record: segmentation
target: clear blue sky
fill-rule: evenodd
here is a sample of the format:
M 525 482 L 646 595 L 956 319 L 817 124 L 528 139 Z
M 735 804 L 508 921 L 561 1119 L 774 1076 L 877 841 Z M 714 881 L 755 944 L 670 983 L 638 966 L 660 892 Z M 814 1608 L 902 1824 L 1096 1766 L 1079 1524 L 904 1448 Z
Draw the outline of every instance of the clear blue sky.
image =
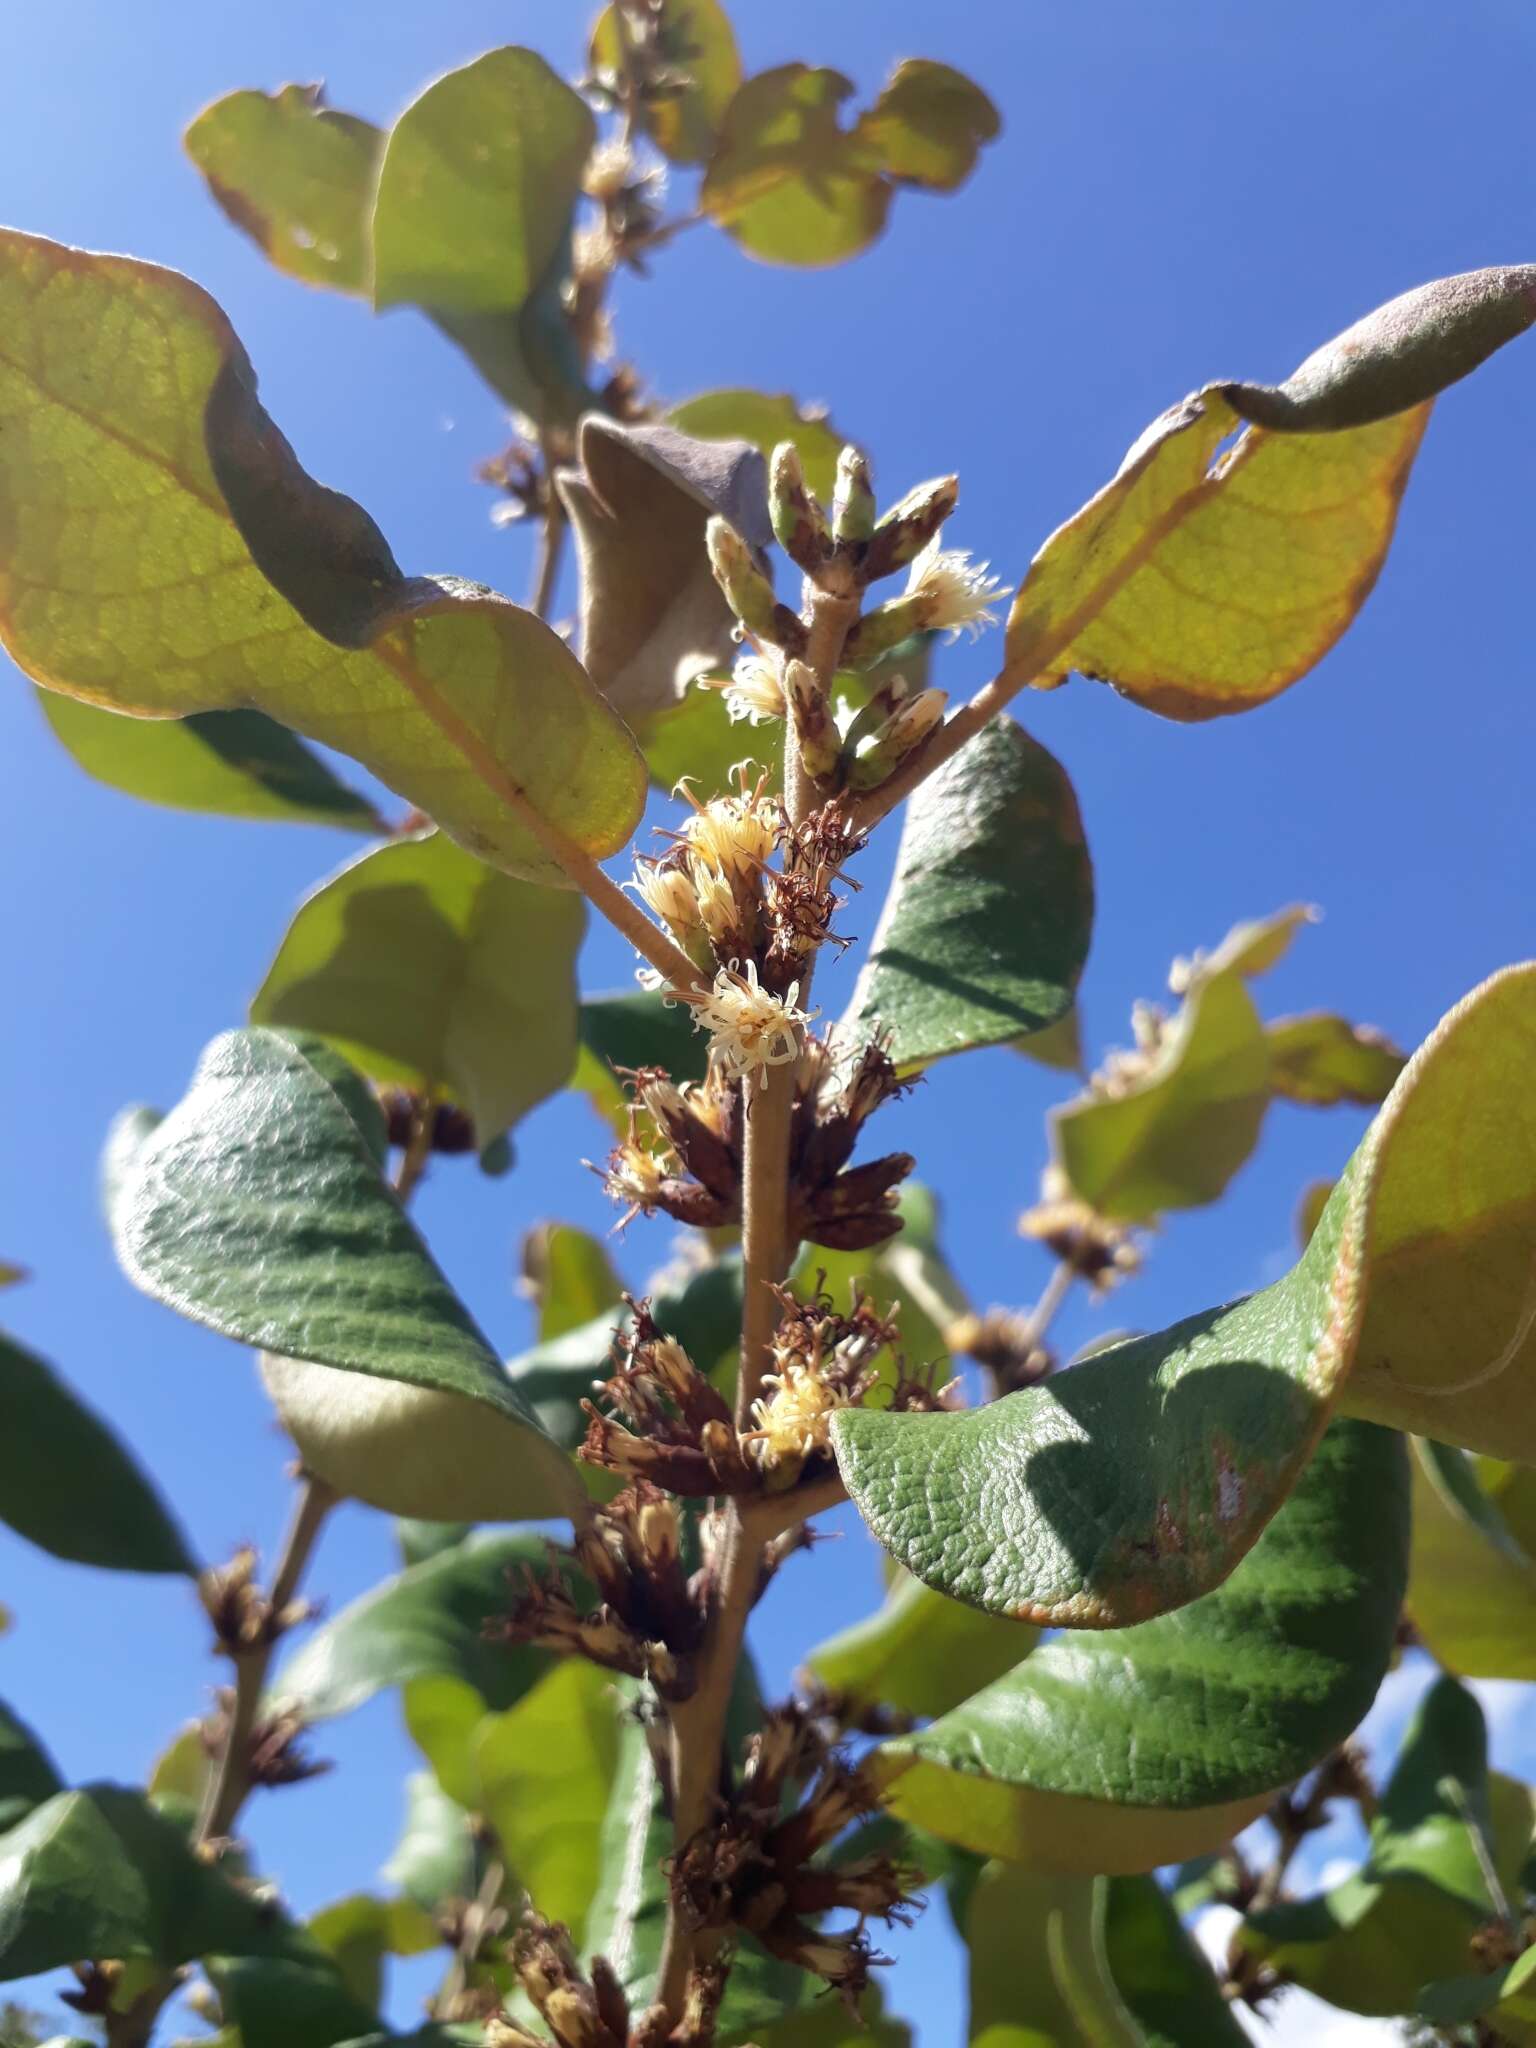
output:
M 1277 376 L 1362 311 L 1420 280 L 1532 254 L 1536 201 L 1530 125 L 1536 18 L 1527 0 L 1295 0 L 1282 10 L 1217 0 L 927 3 L 923 0 L 740 0 L 736 12 L 749 69 L 798 57 L 839 66 L 870 89 L 899 55 L 941 57 L 976 75 L 1000 102 L 1006 132 L 958 199 L 899 198 L 886 239 L 856 265 L 808 276 L 754 266 L 712 230 L 688 235 L 617 302 L 621 345 L 670 396 L 735 383 L 821 400 L 873 454 L 884 491 L 954 468 L 964 483 L 953 534 L 1015 582 L 1040 538 L 1103 481 L 1149 418 L 1210 375 Z M 1292 899 L 1328 913 L 1260 992 L 1271 1012 L 1331 1006 L 1415 1043 L 1457 995 L 1532 945 L 1531 457 L 1536 431 L 1536 356 L 1524 342 L 1442 401 L 1408 496 L 1395 552 L 1356 630 L 1308 681 L 1262 712 L 1193 729 L 1159 722 L 1089 684 L 1020 707 L 1075 777 L 1097 866 L 1100 914 L 1083 1000 L 1094 1048 L 1124 1039 L 1130 1000 L 1157 994 L 1170 957 Z M 150 1457 L 206 1555 L 277 1536 L 285 1456 L 244 1354 L 137 1297 L 117 1273 L 94 1207 L 95 1158 L 109 1117 L 127 1100 L 174 1101 L 206 1039 L 239 1020 L 300 892 L 352 850 L 340 834 L 185 817 L 138 806 L 87 781 L 46 734 L 27 685 L 0 659 L 0 839 L 7 882 L 0 1251 L 36 1274 L 2 1309 Z M 218 216 L 178 146 L 184 121 L 226 89 L 325 78 L 336 104 L 385 121 L 431 76 L 503 41 L 527 41 L 574 72 L 589 9 L 570 0 L 446 0 L 432 8 L 49 0 L 13 24 L 0 91 L 0 219 L 65 240 L 152 257 L 198 277 L 227 307 L 261 374 L 266 402 L 312 471 L 367 504 L 409 570 L 454 570 L 522 594 L 526 542 L 492 530 L 472 466 L 505 438 L 496 405 L 444 343 L 410 313 L 383 319 L 280 278 Z M 18 1624 L 0 1646 L 0 1691 L 40 1727 L 70 1775 L 136 1777 L 219 1675 L 185 1588 L 57 1566 L 0 1532 L 0 1592 Z M 885 1126 L 945 1195 L 954 1260 L 980 1300 L 1028 1301 L 1046 1268 L 1011 1229 L 1039 1170 L 1050 1077 L 1005 1052 L 942 1068 Z M 497 1184 L 445 1163 L 421 1196 L 422 1223 L 487 1328 L 510 1353 L 527 1335 L 513 1280 L 520 1233 L 546 1213 L 605 1229 L 610 1214 L 578 1159 L 602 1141 L 585 1105 L 571 1098 L 540 1111 L 520 1134 L 521 1172 Z M 1287 1262 L 1296 1192 L 1343 1162 L 1361 1119 L 1281 1110 L 1223 1208 L 1173 1221 L 1119 1315 L 1146 1327 L 1266 1280 Z M 365 1882 L 393 1844 L 407 1745 L 388 1700 L 322 1736 L 341 1770 L 253 1809 L 259 1853 L 305 1909 Z M 852 1529 L 766 1607 L 756 1643 L 773 1678 L 876 1589 L 874 1553 Z M 930 2048 L 955 2039 L 956 1959 L 938 1914 L 913 1941 L 903 2001 Z M 390 1565 L 388 1525 L 351 1510 L 326 1541 L 315 1582 L 337 1606 Z M 871 856 L 849 929 L 872 929 L 889 849 Z M 589 986 L 627 981 L 632 963 L 605 937 L 592 942 Z M 622 1252 L 635 1281 L 666 1248 L 662 1224 L 637 1229 Z M 992 644 L 945 658 L 951 690 L 985 679 Z M 1101 1326 L 1086 1312 L 1064 1323 L 1070 1341 Z

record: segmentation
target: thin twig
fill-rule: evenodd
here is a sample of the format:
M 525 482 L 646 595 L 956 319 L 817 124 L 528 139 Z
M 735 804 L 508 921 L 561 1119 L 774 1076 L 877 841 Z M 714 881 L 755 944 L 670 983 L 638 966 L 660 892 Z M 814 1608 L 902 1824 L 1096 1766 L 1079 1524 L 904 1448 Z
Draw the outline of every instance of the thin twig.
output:
M 420 1091 L 413 1107 L 409 1134 L 394 1181 L 394 1191 L 402 1206 L 409 1203 L 422 1177 L 432 1149 L 437 1107 L 434 1090 L 427 1086 Z
M 1027 1336 L 1023 1348 L 1032 1349 L 1042 1343 L 1079 1276 L 1077 1266 L 1064 1259 L 1058 1262 L 1035 1305 L 1028 1313 L 1025 1324 Z
M 561 566 L 567 523 L 564 506 L 554 485 L 554 462 L 550 436 L 540 433 L 539 444 L 543 470 L 544 504 L 535 561 L 529 608 L 547 624 L 553 607 Z
M 482 1949 L 487 1935 L 492 1931 L 493 1920 L 506 1880 L 506 1867 L 499 1858 L 493 1857 L 488 1863 L 474 1900 L 466 1905 L 452 1961 L 432 2005 L 437 2017 L 449 2020 L 454 2018 L 456 2001 L 467 1987 L 470 1972 Z
M 235 1657 L 235 1695 L 224 1745 L 209 1785 L 196 1831 L 198 1843 L 220 1839 L 230 1832 L 250 1787 L 248 1768 L 250 1743 L 284 1610 L 292 1604 L 323 1524 L 339 1497 L 325 1481 L 307 1473 L 268 1595 L 272 1623 L 263 1640 Z

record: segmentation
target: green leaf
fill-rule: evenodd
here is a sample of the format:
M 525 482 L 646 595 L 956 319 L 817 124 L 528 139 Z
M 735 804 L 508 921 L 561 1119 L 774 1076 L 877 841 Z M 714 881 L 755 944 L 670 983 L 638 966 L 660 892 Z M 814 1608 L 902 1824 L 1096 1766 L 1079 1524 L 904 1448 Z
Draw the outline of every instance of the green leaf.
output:
M 516 1705 L 446 1734 L 446 1751 L 417 1717 L 416 1705 L 438 1681 L 416 1680 L 406 1687 L 406 1721 L 452 1797 L 470 1792 L 464 1803 L 485 1816 L 497 1836 L 505 1860 L 540 1912 L 569 1926 L 578 1942 L 599 1882 L 599 1834 L 618 1760 L 619 1729 L 611 1674 L 576 1659 L 559 1660 Z
M 581 1045 L 604 1070 L 660 1066 L 678 1083 L 703 1080 L 707 1070 L 709 1037 L 692 1026 L 689 1008 L 652 992 L 633 992 L 589 997 L 582 1001 L 578 1026 Z
M 733 236 L 750 256 L 779 265 L 819 267 L 844 261 L 870 245 L 883 231 L 893 190 L 881 174 L 878 150 L 840 126 L 838 108 L 855 91 L 851 81 L 836 71 L 793 63 L 757 74 L 742 85 L 727 110 L 700 192 L 700 208 Z
M 957 1920 L 968 1950 L 969 2022 L 967 2037 L 973 2048 L 1079 2048 L 1083 2038 L 1066 1987 L 1058 1978 L 1052 1947 L 1059 1953 L 1063 1920 L 1069 1911 L 1083 1912 L 1091 1898 L 1091 1882 L 1046 1877 L 1011 1863 L 993 1861 L 981 1871 Z
M 1536 966 L 1503 970 L 1458 1004 L 1409 1063 L 1334 1192 L 1296 1268 L 1268 1289 L 1155 1336 L 1118 1343 L 1048 1382 L 977 1411 L 923 1416 L 850 1408 L 832 1419 L 832 1439 L 846 1485 L 876 1537 L 925 1583 L 984 1608 L 1047 1624 L 1118 1627 L 1200 1596 L 1229 1571 L 1289 1489 L 1333 1406 L 1394 1426 L 1416 1425 L 1449 1442 L 1530 1458 L 1536 1443 L 1522 1385 L 1535 1359 L 1529 1251 L 1536 1198 L 1536 1124 L 1523 1114 L 1520 1075 L 1530 1040 Z M 1191 1003 L 1237 985 L 1230 970 L 1194 981 Z M 1446 1372 L 1447 1349 L 1464 1364 L 1456 1379 Z
M 1044 544 L 1021 585 L 1007 624 L 1009 670 L 1047 688 L 1075 669 L 1165 716 L 1191 721 L 1247 709 L 1277 694 L 1304 675 L 1346 630 L 1377 579 L 1433 396 L 1536 317 L 1535 271 L 1514 268 L 1447 279 L 1392 303 L 1316 353 L 1279 393 L 1240 384 L 1214 384 L 1160 416 L 1133 446 L 1115 478 Z M 1235 447 L 1221 454 L 1224 441 L 1241 428 Z
M 1243 417 L 1266 426 L 1310 432 L 1357 428 L 1427 401 L 1469 373 L 1497 349 L 1524 332 L 1536 318 L 1536 266 L 1486 268 L 1421 285 L 1378 308 L 1320 348 L 1280 387 L 1233 383 L 1220 387 Z
M 364 296 L 370 292 L 372 260 L 368 221 L 384 136 L 372 124 L 326 106 L 320 87 L 289 84 L 273 94 L 250 90 L 233 92 L 208 106 L 187 128 L 184 145 L 220 207 L 278 269 L 304 283 Z
M 617 711 L 642 731 L 646 721 L 678 704 L 692 675 L 730 659 L 737 621 L 713 576 L 704 544 L 709 517 L 722 516 L 757 550 L 768 547 L 766 463 L 746 441 L 699 441 L 666 425 L 626 426 L 593 414 L 583 421 L 578 442 L 579 468 L 561 472 L 557 483 L 574 532 L 581 574 L 581 651 L 588 675 Z
M 0 320 L 9 342 L 0 384 L 0 637 L 21 666 L 50 689 L 147 718 L 254 708 L 358 759 L 475 852 L 520 875 L 564 885 L 566 872 L 545 848 L 554 833 L 601 859 L 626 844 L 644 803 L 644 767 L 631 739 L 555 633 L 531 614 L 473 585 L 402 577 L 377 529 L 356 504 L 308 479 L 258 403 L 250 363 L 216 303 L 179 274 L 6 231 L 0 235 Z
M 317 87 L 288 86 L 273 94 L 242 90 L 213 103 L 187 130 L 186 146 L 221 209 L 280 269 L 304 282 L 372 299 L 374 267 L 373 214 L 381 162 L 390 137 L 367 121 L 327 108 Z M 566 258 L 562 240 L 533 291 L 515 308 L 468 314 L 422 306 L 500 395 L 541 421 L 571 422 L 586 396 L 573 341 L 558 300 Z M 493 215 L 516 202 L 500 152 L 489 151 L 468 170 L 480 216 Z M 452 74 L 440 84 L 465 117 L 484 116 L 485 87 L 494 91 L 499 66 L 482 59 L 491 75 Z M 445 106 L 419 102 L 402 117 L 413 124 L 403 160 L 420 165 Z M 417 203 L 415 195 L 393 213 L 390 226 L 409 221 Z M 540 74 L 518 65 L 534 93 L 539 94 Z M 452 261 L 440 247 L 438 259 L 451 269 Z
M 1119 1627 L 1197 1598 L 1224 1579 L 1289 1492 L 1325 1422 L 1330 1391 L 1346 1366 L 1358 1314 L 1356 1260 L 1362 1198 L 1344 1189 L 1293 1273 L 1260 1294 L 1096 1353 L 1062 1375 L 979 1409 L 925 1417 L 848 1409 L 833 1421 L 833 1440 L 843 1479 L 868 1526 L 895 1558 L 936 1590 L 996 1613 L 1047 1625 Z
M 268 1030 L 229 1033 L 209 1047 L 186 1096 L 143 1143 L 111 1218 L 119 1257 L 134 1284 L 192 1319 L 270 1353 L 263 1375 L 308 1466 L 342 1492 L 392 1512 L 436 1518 L 529 1518 L 569 1512 L 581 1495 L 575 1471 L 507 1382 L 500 1364 L 380 1177 L 360 1130 L 329 1083 L 287 1040 Z
M 982 144 L 996 139 L 1002 125 L 996 107 L 984 91 L 963 74 L 945 64 L 922 59 L 901 61 L 871 109 L 859 118 L 857 135 L 874 153 L 885 173 L 899 182 L 946 193 L 958 189 L 974 170 Z
M 727 388 L 699 394 L 669 410 L 666 423 L 694 438 L 709 441 L 745 441 L 758 448 L 766 459 L 781 442 L 791 442 L 799 452 L 807 483 L 824 504 L 830 505 L 835 485 L 837 459 L 850 438 L 837 431 L 823 410 L 803 406 L 788 393 L 768 394 L 741 388 Z
M 1510 1529 L 1500 1504 L 1482 1490 L 1474 1461 L 1460 1450 L 1418 1439 L 1413 1446 L 1413 1534 L 1407 1607 L 1409 1615 L 1432 1656 L 1465 1677 L 1536 1681 L 1536 1565 Z M 1517 1475 L 1524 1491 L 1531 1492 L 1536 1475 L 1526 1471 Z
M 1162 1211 L 1204 1205 L 1218 1198 L 1255 1147 L 1270 1098 L 1271 1062 L 1263 1027 L 1238 969 L 1232 968 L 1198 976 L 1145 1072 L 1114 1095 L 1089 1094 L 1052 1112 L 1052 1145 L 1075 1193 L 1102 1213 L 1122 1221 L 1147 1222 Z
M 360 2000 L 332 1959 L 319 1947 L 305 1960 L 224 1957 L 210 1964 L 210 1973 L 226 2021 L 235 2027 L 242 2048 L 328 2048 L 378 2024 L 377 2002 Z
M 1371 1830 L 1369 1852 L 1362 1868 L 1323 1894 L 1251 1913 L 1236 1932 L 1243 1947 L 1343 2010 L 1384 2016 L 1413 2010 L 1419 1985 L 1471 1969 L 1470 1937 L 1496 1914 L 1474 1838 L 1474 1828 L 1495 1846 L 1497 1863 L 1511 1879 L 1530 1842 L 1530 1808 L 1527 1800 L 1515 1838 L 1501 1840 L 1489 1810 L 1484 1722 L 1476 1700 L 1452 1678 L 1442 1677 L 1427 1693 L 1406 1736 Z
M 1496 974 L 1453 1010 L 1415 1055 L 1376 1122 L 1384 1141 L 1366 1248 L 1374 1277 L 1348 1400 L 1357 1411 L 1448 1441 L 1527 1461 L 1536 1453 L 1536 1407 L 1521 1394 L 1536 1375 L 1536 1106 L 1525 1083 L 1536 1033 L 1536 964 Z
M 406 1780 L 406 1817 L 401 1836 L 381 1875 L 427 1914 L 436 1911 L 444 1901 L 474 1896 L 476 1859 L 471 1816 L 444 1792 L 430 1771 L 412 1773 Z
M 396 1525 L 396 1535 L 404 1565 L 410 1566 L 428 1561 L 459 1546 L 471 1532 L 474 1525 L 469 1523 L 436 1521 L 413 1518 L 398 1518 Z
M 169 1966 L 206 1955 L 303 1956 L 304 1939 L 267 1906 L 243 1893 L 196 1857 L 177 1826 L 148 1807 L 140 1794 L 106 1784 L 57 1793 L 0 1838 L 0 1980 L 31 1976 L 86 1958 L 144 1958 Z
M 1028 1657 L 1040 1633 L 1026 1624 L 979 1613 L 926 1587 L 919 1581 L 903 1575 L 879 1611 L 812 1649 L 805 1662 L 822 1685 L 857 1708 L 880 1703 L 924 1717 L 941 1715 Z
M 603 1243 L 584 1230 L 560 1222 L 537 1225 L 524 1241 L 522 1287 L 537 1306 L 539 1345 L 543 1345 L 620 1308 L 623 1287 Z
M 146 1474 L 117 1437 L 66 1385 L 42 1358 L 0 1332 L 0 1517 L 30 1542 L 60 1558 L 108 1569 L 196 1576 L 198 1569 L 182 1533 Z
M 841 1031 L 858 1040 L 881 1028 L 892 1032 L 891 1056 L 906 1072 L 968 1047 L 1009 1042 L 1053 1023 L 1067 1012 L 1086 957 L 1093 914 L 1093 879 L 1075 795 L 1061 765 L 1009 718 L 998 718 L 923 785 L 908 807 L 890 893 Z
M 580 898 L 513 879 L 466 853 L 440 833 L 428 832 L 397 839 L 362 854 L 314 890 L 300 907 L 251 1006 L 252 1023 L 317 1032 L 373 1079 L 446 1094 L 469 1113 L 480 1145 L 490 1142 L 568 1080 L 577 1052 L 576 960 L 586 919 Z
M 870 245 L 883 230 L 896 182 L 951 191 L 970 173 L 980 145 L 998 132 L 997 112 L 981 90 L 948 66 L 912 59 L 899 66 L 875 103 L 849 130 L 840 126 L 839 109 L 854 91 L 851 81 L 836 71 L 793 63 L 760 73 L 744 82 L 727 109 L 700 191 L 700 208 L 735 238 L 749 255 L 776 264 L 817 267 L 844 261 Z
M 311 1917 L 307 1932 L 334 1963 L 350 1995 L 376 2015 L 384 1994 L 384 1959 L 390 1956 L 412 1956 L 427 1953 L 441 1944 L 442 1935 L 427 1912 L 410 1898 L 382 1900 L 362 1892 L 345 1897 Z
M 181 719 L 130 719 L 48 690 L 38 690 L 40 706 L 52 730 L 80 766 L 96 780 L 137 798 L 183 810 L 254 819 L 319 824 L 370 833 L 388 829 L 373 804 L 338 781 L 318 756 L 281 725 L 257 711 L 214 711 Z
M 1208 1965 L 1185 1929 L 1169 1897 L 1152 1877 L 1138 1876 L 1097 1880 L 1105 1896 L 1104 1947 L 1110 1973 L 1150 2048 L 1183 2048 L 1198 2041 L 1205 2048 L 1245 2048 L 1248 2038 L 1221 1995 Z
M 414 1565 L 370 1590 L 316 1630 L 284 1665 L 272 1687 L 272 1698 L 293 1701 L 311 1722 L 351 1712 L 379 1692 L 425 1676 L 449 1676 L 469 1687 L 488 1709 L 503 1709 L 515 1704 L 550 1667 L 550 1654 L 527 1646 L 493 1642 L 486 1636 L 487 1624 L 507 1612 L 515 1596 L 515 1582 L 524 1571 L 548 1569 L 548 1545 L 533 1534 L 478 1531 L 451 1550 Z
M 720 0 L 667 0 L 659 12 L 657 53 L 672 81 L 665 92 L 640 99 L 638 110 L 641 129 L 671 163 L 698 164 L 708 159 L 720 121 L 741 80 L 742 70 L 734 32 Z M 617 7 L 609 4 L 593 24 L 588 57 L 594 72 L 617 91 L 624 72 L 623 36 Z
M 1453 2027 L 1483 2019 L 1482 2037 L 1509 2044 L 1509 2048 L 1527 2048 L 1536 2038 L 1536 1951 L 1528 1950 L 1507 1967 L 1492 1974 L 1468 1974 L 1421 1987 L 1416 2008 L 1418 2015 L 1440 2026 Z
M 569 268 L 568 245 L 584 167 L 596 137 L 595 120 L 586 104 L 534 50 L 505 46 L 435 80 L 402 114 L 387 138 L 379 171 L 372 219 L 374 303 L 378 309 L 412 303 L 431 313 L 503 396 L 523 410 L 573 423 L 587 395 L 557 291 Z
M 1241 921 L 1230 929 L 1218 946 L 1208 955 L 1198 948 L 1192 960 L 1176 962 L 1168 980 L 1175 993 L 1182 994 L 1200 979 L 1233 970 L 1248 980 L 1266 975 L 1286 956 L 1300 931 L 1321 917 L 1315 905 L 1295 904 L 1259 919 Z
M 4 1703 L 0 1701 L 0 1832 L 8 1830 L 63 1788 L 54 1764 L 37 1737 Z
M 921 1733 L 884 1743 L 874 1756 L 897 1817 L 968 1848 L 1057 1873 L 1135 1873 L 1218 1848 L 1358 1724 L 1390 1662 L 1407 1556 L 1407 1480 L 1402 1442 L 1389 1432 L 1346 1421 L 1331 1428 L 1289 1500 L 1225 1584 L 1186 1609 L 1111 1635 L 1066 1633 L 1041 1645 L 1022 1664 Z
M 1344 1102 L 1372 1107 L 1385 1099 L 1406 1063 L 1406 1056 L 1379 1032 L 1324 1012 L 1273 1021 L 1265 1027 L 1265 1035 L 1271 1058 L 1271 1086 L 1274 1094 L 1308 1105 L 1333 1106 Z

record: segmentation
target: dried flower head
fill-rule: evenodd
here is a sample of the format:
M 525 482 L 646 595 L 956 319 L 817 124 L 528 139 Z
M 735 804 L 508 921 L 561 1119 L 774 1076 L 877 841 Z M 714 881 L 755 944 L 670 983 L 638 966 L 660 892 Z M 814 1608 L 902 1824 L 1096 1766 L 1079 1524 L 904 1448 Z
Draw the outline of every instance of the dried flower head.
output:
M 798 1008 L 799 983 L 792 983 L 781 998 L 760 987 L 756 963 L 749 959 L 743 971 L 735 962 L 718 970 L 710 996 L 693 1010 L 694 1025 L 711 1033 L 712 1048 L 730 1072 L 746 1077 L 756 1074 L 765 1087 L 768 1068 L 794 1063 L 799 1057 L 799 1033 L 820 1011 L 804 1012 Z
M 1143 1260 L 1131 1227 L 1108 1219 L 1074 1195 L 1061 1166 L 1051 1162 L 1041 1174 L 1041 1201 L 1018 1219 L 1020 1234 L 1043 1244 L 1084 1278 L 1096 1294 L 1104 1294 L 1139 1268 Z
M 1010 588 L 988 574 L 989 563 L 973 563 L 967 551 L 941 549 L 937 533 L 910 565 L 905 596 L 911 603 L 919 625 L 929 631 L 947 631 L 952 639 L 965 630 L 974 639 L 986 627 L 996 623 L 993 606 L 1010 593 Z

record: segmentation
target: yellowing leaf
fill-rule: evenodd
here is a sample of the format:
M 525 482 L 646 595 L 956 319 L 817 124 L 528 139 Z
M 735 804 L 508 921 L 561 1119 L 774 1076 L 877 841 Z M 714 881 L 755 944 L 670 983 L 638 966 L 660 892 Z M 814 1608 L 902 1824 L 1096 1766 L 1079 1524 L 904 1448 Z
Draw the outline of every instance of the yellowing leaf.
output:
M 1406 1063 L 1406 1056 L 1378 1031 L 1323 1012 L 1270 1022 L 1265 1033 L 1271 1056 L 1271 1085 L 1275 1094 L 1299 1103 L 1324 1107 L 1347 1102 L 1368 1107 L 1384 1100 Z
M 1488 270 L 1439 281 L 1388 305 L 1315 353 L 1285 387 L 1213 384 L 1156 419 L 1130 451 L 1116 477 L 1043 545 L 1023 581 L 1008 622 L 1008 669 L 1038 687 L 1052 687 L 1074 668 L 1168 717 L 1193 721 L 1245 709 L 1270 698 L 1308 672 L 1349 625 L 1379 574 L 1433 396 L 1536 318 L 1536 269 Z
M 1510 1529 L 1498 1502 L 1483 1491 L 1473 1460 L 1460 1450 L 1420 1440 L 1413 1447 L 1413 1523 L 1407 1611 L 1424 1644 L 1445 1667 L 1469 1678 L 1536 1680 L 1536 1565 Z M 1528 1470 L 1514 1475 L 1529 1496 L 1536 1479 Z
M 625 844 L 643 807 L 644 768 L 630 737 L 557 636 L 534 616 L 474 585 L 402 577 L 376 527 L 355 504 L 309 480 L 259 405 L 248 360 L 215 302 L 176 273 L 7 231 L 0 235 L 0 324 L 7 350 L 0 376 L 0 640 L 37 681 L 83 700 L 153 718 L 251 706 L 359 759 L 481 856 L 528 878 L 561 884 L 565 873 L 548 848 L 568 841 L 600 858 Z
M 1536 1457 L 1536 1403 L 1528 1397 L 1536 1365 L 1536 1102 L 1528 1083 L 1536 1047 L 1536 965 L 1507 969 L 1455 1008 L 1414 1056 L 1378 1120 L 1380 1149 L 1365 1251 L 1373 1276 L 1348 1400 L 1357 1412 L 1498 1456 Z
M 898 181 L 945 192 L 957 189 L 974 169 L 981 145 L 996 138 L 1001 125 L 996 107 L 979 85 L 948 65 L 919 58 L 900 62 L 872 108 L 860 117 L 856 134 L 875 151 L 883 170 Z

